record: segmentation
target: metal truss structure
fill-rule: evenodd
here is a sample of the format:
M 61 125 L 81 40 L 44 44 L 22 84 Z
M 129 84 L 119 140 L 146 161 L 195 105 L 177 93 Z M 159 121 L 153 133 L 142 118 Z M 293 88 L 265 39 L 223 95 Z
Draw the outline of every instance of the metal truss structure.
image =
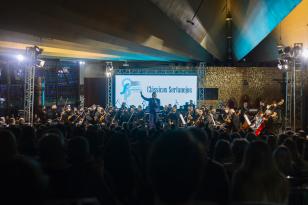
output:
M 197 67 L 198 84 L 198 92 L 197 105 L 200 106 L 203 102 L 205 99 L 205 88 L 204 90 L 205 82 L 206 68 L 206 64 L 203 62 L 202 61 L 199 65 L 198 69 Z
M 304 71 L 304 65 L 302 57 L 303 47 L 303 43 L 295 43 L 291 49 L 294 53 L 288 56 L 281 59 L 286 60 L 289 69 L 284 71 L 285 99 L 285 112 L 284 127 L 291 127 L 294 131 L 298 128 L 304 128 L 304 123 L 303 125 L 304 119 L 304 99 L 303 90 L 305 78 Z
M 113 81 L 113 77 L 108 77 L 107 80 L 107 93 L 106 91 L 107 95 L 107 101 L 106 105 L 109 107 L 113 106 L 113 90 L 112 92 L 113 86 L 112 87 Z
M 197 75 L 198 87 L 198 93 L 197 104 L 199 105 L 203 101 L 205 96 L 204 89 L 205 72 L 206 64 L 204 63 L 200 63 L 199 66 L 172 66 L 174 65 L 169 66 L 152 68 L 128 68 L 118 69 L 114 70 L 113 74 L 118 75 Z M 107 105 L 113 105 L 113 76 L 108 78 L 107 79 L 107 91 L 108 95 L 107 100 Z
M 24 88 L 24 115 L 25 121 L 32 125 L 33 123 L 34 103 L 34 92 L 35 80 L 36 56 L 36 51 L 32 47 L 28 47 L 26 50 L 26 56 L 27 60 L 25 68 L 24 77 L 25 75 Z
M 113 72 L 114 74 L 113 66 L 112 62 L 106 62 L 106 69 L 107 85 L 107 89 L 106 94 L 107 92 L 107 96 L 106 100 L 107 98 L 106 106 L 110 107 L 113 106 Z

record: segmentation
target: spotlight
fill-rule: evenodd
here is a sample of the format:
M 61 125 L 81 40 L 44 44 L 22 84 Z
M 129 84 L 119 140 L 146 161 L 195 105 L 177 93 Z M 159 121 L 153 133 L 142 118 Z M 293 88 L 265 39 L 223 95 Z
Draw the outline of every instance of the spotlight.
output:
M 85 65 L 85 61 L 79 61 L 80 66 L 81 65 Z
M 109 69 L 107 70 L 112 71 L 113 70 L 113 66 L 112 62 L 106 62 L 106 69 Z
M 125 61 L 123 65 L 123 67 L 129 67 L 129 65 L 127 61 Z
M 232 21 L 232 16 L 230 11 L 229 10 L 225 19 L 227 21 Z
M 279 70 L 281 70 L 283 66 L 279 63 L 277 66 Z
M 36 54 L 37 55 L 43 54 L 42 53 L 43 51 L 44 50 L 35 45 L 34 47 Z
M 38 59 L 36 65 L 36 66 L 40 68 L 44 67 L 45 63 L 45 61 L 43 60 Z
M 109 78 L 112 76 L 112 73 L 108 71 L 106 73 L 106 77 Z
M 284 64 L 286 65 L 283 65 L 283 68 L 286 70 L 288 70 L 288 64 Z
M 19 62 L 23 62 L 25 58 L 24 56 L 19 54 L 19 55 L 16 56 L 16 57 Z
M 306 59 L 308 59 L 308 49 L 303 49 L 302 53 L 302 57 Z

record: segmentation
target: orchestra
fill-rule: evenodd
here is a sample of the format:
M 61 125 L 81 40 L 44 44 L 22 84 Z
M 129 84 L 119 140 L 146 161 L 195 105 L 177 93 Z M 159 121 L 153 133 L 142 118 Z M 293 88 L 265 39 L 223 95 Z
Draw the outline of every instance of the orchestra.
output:
M 153 109 L 148 106 L 144 108 L 140 105 L 136 106 L 128 106 L 124 102 L 120 108 L 110 106 L 105 108 L 98 105 L 93 105 L 89 107 L 81 108 L 73 108 L 69 105 L 65 105 L 60 110 L 56 105 L 52 105 L 48 110 L 45 106 L 36 114 L 34 120 L 36 124 L 43 123 L 56 123 L 73 124 L 77 126 L 87 126 L 95 124 L 110 127 L 121 126 L 127 124 L 133 127 L 150 127 L 150 115 L 154 113 L 156 122 L 156 128 L 163 127 L 184 127 L 191 126 L 215 128 L 227 129 L 233 132 L 237 132 L 242 130 L 255 132 L 256 136 L 263 132 L 272 132 L 281 129 L 282 121 L 282 105 L 285 101 L 276 102 L 275 100 L 272 104 L 265 106 L 263 102 L 258 109 L 251 109 L 246 101 L 241 108 L 229 108 L 227 102 L 223 107 L 217 108 L 210 106 L 203 105 L 199 107 L 190 102 L 179 108 L 175 105 L 157 106 L 158 99 L 156 98 L 151 103 L 156 107 Z

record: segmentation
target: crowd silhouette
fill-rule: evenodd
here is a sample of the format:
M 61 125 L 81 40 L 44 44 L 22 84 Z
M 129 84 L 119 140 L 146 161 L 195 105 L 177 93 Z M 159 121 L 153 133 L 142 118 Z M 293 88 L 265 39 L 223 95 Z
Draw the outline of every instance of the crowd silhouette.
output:
M 308 174 L 308 143 L 304 132 L 295 132 L 288 130 L 278 135 L 269 134 L 256 137 L 253 133 L 241 131 L 230 133 L 225 130 L 205 127 L 198 127 L 158 129 L 118 127 L 109 128 L 92 125 L 86 128 L 60 124 L 48 125 L 43 124 L 36 127 L 24 125 L 14 125 L 0 129 L 0 195 L 1 204 L 74 204 L 77 200 L 83 204 L 133 205 L 158 205 L 215 204 L 219 205 L 230 204 L 307 204 L 306 178 Z

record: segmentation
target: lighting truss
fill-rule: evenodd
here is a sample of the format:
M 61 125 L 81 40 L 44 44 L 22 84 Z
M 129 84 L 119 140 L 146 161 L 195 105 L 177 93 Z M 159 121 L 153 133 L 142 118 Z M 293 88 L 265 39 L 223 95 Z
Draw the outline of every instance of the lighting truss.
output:
M 36 65 L 35 64 L 37 56 L 37 54 L 36 50 L 31 47 L 27 47 L 29 48 L 26 48 L 26 54 L 27 60 L 25 68 L 25 72 L 24 91 L 24 115 L 25 121 L 29 123 L 31 126 L 33 123 L 34 103 L 34 95 L 35 75 L 35 69 Z

